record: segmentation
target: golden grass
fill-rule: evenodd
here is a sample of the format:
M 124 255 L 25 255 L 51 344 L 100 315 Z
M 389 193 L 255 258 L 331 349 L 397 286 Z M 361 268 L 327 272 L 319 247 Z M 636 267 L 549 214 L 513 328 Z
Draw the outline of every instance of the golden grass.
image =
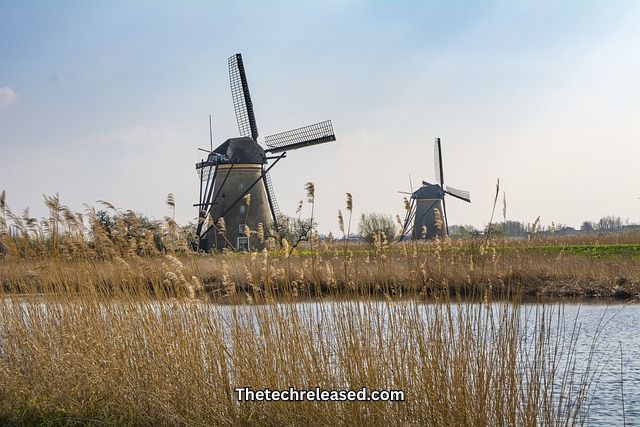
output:
M 578 373 L 563 365 L 574 355 L 570 345 L 577 339 L 564 323 L 562 313 L 550 306 L 522 307 L 515 296 L 510 303 L 466 304 L 442 294 L 433 302 L 364 298 L 352 301 L 319 299 L 312 303 L 295 303 L 290 294 L 277 304 L 211 304 L 207 297 L 159 298 L 158 293 L 141 289 L 109 297 L 99 292 L 61 292 L 57 294 L 23 296 L 5 295 L 0 301 L 0 420 L 17 423 L 46 422 L 60 423 L 212 425 L 570 425 L 580 423 L 592 376 L 590 369 Z M 234 388 L 241 386 L 276 389 L 321 387 L 327 389 L 398 389 L 406 391 L 405 402 L 236 402 Z
M 380 243 L 375 248 L 321 244 L 315 252 L 265 251 L 261 253 L 140 257 L 135 254 L 111 258 L 23 257 L 9 256 L 0 262 L 2 283 L 0 317 L 0 421 L 19 424 L 48 423 L 212 425 L 399 425 L 569 425 L 580 424 L 594 370 L 577 372 L 564 362 L 576 356 L 572 346 L 578 337 L 567 332 L 562 314 L 543 304 L 532 315 L 519 304 L 528 275 L 584 277 L 638 274 L 632 258 L 627 266 L 586 257 L 549 255 L 524 249 L 507 250 L 496 241 L 443 241 L 395 246 Z M 401 389 L 407 394 L 405 402 L 236 402 L 235 386 L 276 389 L 321 387 L 325 389 Z M 469 304 L 451 296 L 465 293 L 481 303 Z
M 272 289 L 316 296 L 339 292 L 348 295 L 372 294 L 392 295 L 429 293 L 445 284 L 452 292 L 475 293 L 488 291 L 521 288 L 526 295 L 632 297 L 640 294 L 640 233 L 605 235 L 559 236 L 532 234 L 527 240 L 510 240 L 499 238 L 446 239 L 441 241 L 392 243 L 377 238 L 373 246 L 337 240 L 321 241 L 314 237 L 305 249 L 268 251 L 250 254 L 195 255 L 189 247 L 185 229 L 180 229 L 172 218 L 151 222 L 130 211 L 120 211 L 104 201 L 108 217 L 90 208 L 83 214 L 73 212 L 56 197 L 44 197 L 50 212 L 49 218 L 40 220 L 30 217 L 28 210 L 17 216 L 10 210 L 2 192 L 0 199 L 0 281 L 6 293 L 48 292 L 71 288 L 120 288 L 132 285 L 139 286 L 163 280 L 176 281 L 167 273 L 163 254 L 174 254 L 185 263 L 184 273 L 191 283 L 193 276 L 209 290 L 221 295 Z M 604 246 L 634 243 L 635 256 L 618 256 Z M 558 248 L 586 244 L 596 247 L 596 256 L 581 256 L 577 248 L 563 251 Z M 352 199 L 347 192 L 347 209 L 351 226 Z M 314 199 L 314 187 L 310 182 L 306 188 L 310 201 Z M 169 196 L 169 207 L 176 207 L 173 198 Z
M 585 371 L 574 370 L 576 333 L 557 306 L 540 304 L 532 308 L 520 304 L 525 295 L 637 295 L 640 278 L 637 256 L 592 257 L 541 250 L 546 246 L 563 244 L 559 238 L 512 242 L 498 239 L 452 240 L 391 244 L 379 238 L 373 247 L 342 242 L 312 242 L 311 250 L 272 250 L 248 254 L 229 253 L 208 255 L 190 253 L 180 230 L 169 217 L 150 230 L 133 212 L 120 213 L 108 231 L 93 210 L 88 210 L 89 228 L 55 198 L 47 198 L 51 219 L 35 224 L 26 214 L 20 219 L 3 206 L 2 214 L 24 224 L 15 235 L 0 234 L 0 423 L 28 424 L 261 425 L 580 425 L 595 371 L 589 355 L 582 361 Z M 234 387 L 266 388 L 401 389 L 407 394 L 405 402 L 237 402 Z
M 321 242 L 318 250 L 289 253 L 284 249 L 247 254 L 230 253 L 209 255 L 189 254 L 177 255 L 185 266 L 180 270 L 191 287 L 200 287 L 192 283 L 199 282 L 216 297 L 237 293 L 248 293 L 253 298 L 266 290 L 291 293 L 303 296 L 376 294 L 380 296 L 427 295 L 446 286 L 453 294 L 477 294 L 519 289 L 528 296 L 586 296 L 632 298 L 640 295 L 640 257 L 623 255 L 593 256 L 567 253 L 554 246 L 532 246 L 516 242 L 460 240 L 438 242 L 405 243 L 372 249 L 364 245 L 351 245 L 351 249 L 345 251 L 341 241 L 330 245 Z M 5 293 L 43 293 L 87 289 L 121 289 L 150 286 L 155 283 L 176 282 L 168 258 L 160 256 L 142 257 L 131 254 L 123 257 L 117 256 L 109 259 L 49 257 L 8 257 L 0 262 L 0 281 Z

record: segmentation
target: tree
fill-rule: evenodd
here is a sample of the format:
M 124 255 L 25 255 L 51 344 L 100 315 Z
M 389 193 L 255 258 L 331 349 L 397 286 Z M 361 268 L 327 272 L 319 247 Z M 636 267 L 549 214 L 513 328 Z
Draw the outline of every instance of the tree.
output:
M 377 213 L 370 213 L 368 214 L 363 214 L 359 226 L 359 232 L 363 239 L 369 243 L 373 243 L 375 238 L 376 233 L 383 233 L 389 243 L 395 238 L 397 232 L 393 218 L 389 215 Z
M 597 224 L 597 230 L 600 232 L 619 232 L 622 228 L 623 220 L 619 217 L 609 216 L 605 216 L 600 219 Z
M 479 231 L 472 225 L 449 225 L 449 235 L 453 237 L 466 237 L 479 234 Z
M 189 223 L 180 227 L 181 232 L 187 241 L 188 242 L 188 246 L 197 251 L 198 245 L 198 237 L 196 234 L 196 225 L 190 221 Z
M 582 232 L 588 233 L 592 233 L 595 229 L 596 225 L 591 221 L 584 221 L 581 226 L 580 229 Z
M 96 218 L 105 231 L 109 237 L 111 237 L 114 229 L 116 228 L 116 222 L 114 217 L 110 215 L 107 211 L 103 210 L 96 211 Z
M 277 227 L 274 223 L 268 228 L 266 237 L 273 237 L 281 246 L 284 238 L 290 245 L 290 252 L 298 246 L 301 242 L 310 240 L 317 227 L 317 222 L 311 218 L 291 217 L 282 215 L 278 218 Z
M 507 220 L 506 222 L 491 224 L 491 234 L 501 236 L 518 237 L 527 236 L 527 228 L 523 222 L 511 220 Z M 488 224 L 485 228 L 485 233 L 489 232 L 489 227 Z
M 503 225 L 505 230 L 506 236 L 519 237 L 526 236 L 527 230 L 525 224 L 519 221 L 507 220 Z

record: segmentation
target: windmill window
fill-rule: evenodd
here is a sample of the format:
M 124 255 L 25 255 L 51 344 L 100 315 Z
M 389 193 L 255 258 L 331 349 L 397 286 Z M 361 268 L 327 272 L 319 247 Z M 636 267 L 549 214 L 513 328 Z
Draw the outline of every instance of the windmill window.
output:
M 244 191 L 245 187 L 244 183 L 240 183 L 239 185 L 239 189 L 240 191 Z
M 242 251 L 249 251 L 249 238 L 247 237 L 238 237 L 237 240 L 237 250 Z
M 244 229 L 246 225 L 247 224 L 239 224 L 238 229 L 238 233 L 243 234 L 244 234 Z
M 246 206 L 245 205 L 241 205 L 240 208 L 240 214 L 245 214 L 246 210 Z

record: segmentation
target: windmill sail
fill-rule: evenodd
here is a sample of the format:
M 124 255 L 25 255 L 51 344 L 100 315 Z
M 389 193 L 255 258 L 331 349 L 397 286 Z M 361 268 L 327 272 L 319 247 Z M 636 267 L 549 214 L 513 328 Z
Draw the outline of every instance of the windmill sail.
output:
M 443 196 L 441 200 L 442 202 L 442 210 L 441 214 L 444 221 L 444 223 L 446 235 L 449 235 L 449 231 L 447 215 L 446 206 L 446 198 Z
M 235 54 L 229 58 L 228 62 L 229 68 L 229 75 L 233 102 L 238 126 L 241 136 L 246 137 L 250 137 L 257 141 L 258 133 L 257 126 L 250 95 L 245 71 L 241 54 Z
M 202 166 L 196 169 L 198 175 L 199 175 L 201 182 L 208 182 L 211 177 L 214 173 L 214 167 L 212 166 Z
M 434 145 L 434 156 L 435 176 L 436 182 L 442 187 L 444 184 L 444 178 L 442 164 L 442 158 L 441 143 L 440 138 L 436 138 Z
M 460 190 L 449 186 L 446 186 L 445 193 L 452 196 L 462 200 L 470 203 L 471 202 L 470 197 L 470 192 L 464 190 Z
M 268 147 L 266 151 L 272 153 L 277 153 L 329 142 L 336 140 L 331 121 L 327 120 L 319 123 L 279 133 L 265 137 L 265 143 Z
M 270 204 L 271 211 L 273 216 L 273 220 L 277 223 L 282 215 L 279 208 L 276 198 L 271 179 L 268 172 L 264 174 L 265 182 L 267 190 L 267 194 Z

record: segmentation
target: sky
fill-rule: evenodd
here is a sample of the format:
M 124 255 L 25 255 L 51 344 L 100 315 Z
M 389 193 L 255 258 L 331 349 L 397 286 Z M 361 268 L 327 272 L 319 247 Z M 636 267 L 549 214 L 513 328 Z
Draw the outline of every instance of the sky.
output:
M 15 212 L 29 206 L 33 215 L 46 216 L 42 195 L 59 193 L 62 203 L 79 212 L 101 200 L 157 218 L 167 215 L 166 194 L 175 193 L 177 222 L 185 223 L 197 217 L 198 181 L 194 166 L 209 145 L 208 114 L 213 116 L 214 146 L 238 135 L 228 81 L 227 57 L 242 52 L 260 134 L 270 134 L 331 118 L 338 141 L 288 153 L 270 172 L 281 211 L 293 215 L 309 180 L 316 185 L 315 212 L 321 232 L 338 234 L 337 209 L 344 210 L 346 191 L 353 195 L 355 225 L 363 211 L 403 215 L 402 192 L 418 186 L 423 179 L 434 183 L 433 138 L 442 138 L 445 183 L 471 192 L 471 205 L 454 199 L 447 203 L 449 223 L 482 226 L 490 220 L 497 178 L 505 194 L 508 219 L 575 226 L 611 214 L 640 223 L 640 3 L 636 1 L 235 1 L 60 1 L 0 0 L 0 188 L 7 191 L 7 202 Z M 502 218 L 502 196 L 497 210 Z

